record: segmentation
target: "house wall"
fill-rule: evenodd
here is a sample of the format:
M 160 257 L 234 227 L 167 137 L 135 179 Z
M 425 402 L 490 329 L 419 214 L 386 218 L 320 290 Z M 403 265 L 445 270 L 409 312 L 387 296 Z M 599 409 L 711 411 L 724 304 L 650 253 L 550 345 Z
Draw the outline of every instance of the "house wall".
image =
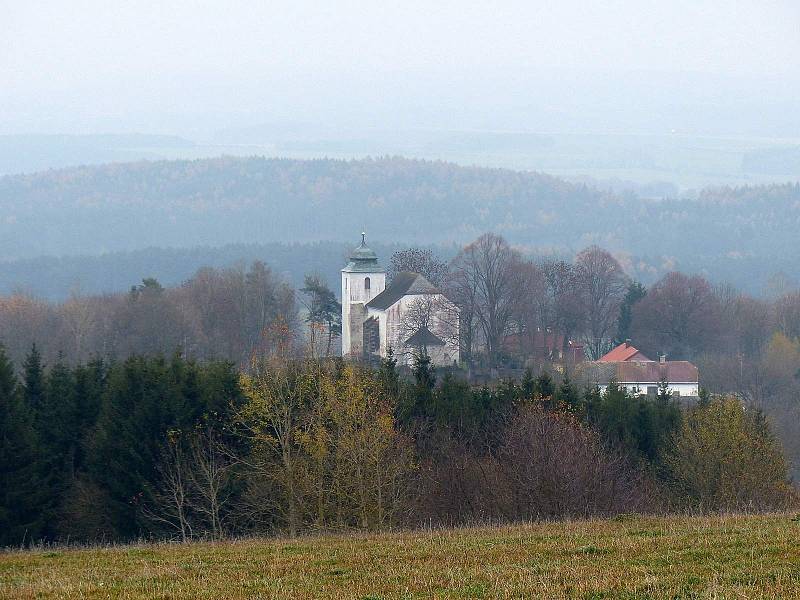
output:
M 668 386 L 670 393 L 678 392 L 678 395 L 682 397 L 697 397 L 699 394 L 699 386 L 697 382 L 689 382 L 687 383 L 669 383 Z M 617 384 L 620 388 L 625 387 L 630 394 L 647 394 L 647 387 L 658 387 L 659 382 L 621 382 Z M 598 385 L 599 389 L 604 393 L 608 386 L 606 385 Z

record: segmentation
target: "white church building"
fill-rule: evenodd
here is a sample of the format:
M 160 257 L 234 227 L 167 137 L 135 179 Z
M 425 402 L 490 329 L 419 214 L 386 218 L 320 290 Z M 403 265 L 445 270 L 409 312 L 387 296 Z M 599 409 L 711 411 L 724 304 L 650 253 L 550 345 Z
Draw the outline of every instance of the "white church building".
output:
M 367 245 L 363 232 L 361 243 L 352 253 L 348 263 L 342 270 L 342 356 L 356 359 L 387 357 L 390 347 L 399 364 L 412 364 L 415 354 L 426 353 L 435 366 L 449 366 L 459 361 L 458 333 L 458 310 L 450 300 L 421 274 L 409 272 L 397 273 L 387 288 L 385 271 L 380 265 L 376 255 Z

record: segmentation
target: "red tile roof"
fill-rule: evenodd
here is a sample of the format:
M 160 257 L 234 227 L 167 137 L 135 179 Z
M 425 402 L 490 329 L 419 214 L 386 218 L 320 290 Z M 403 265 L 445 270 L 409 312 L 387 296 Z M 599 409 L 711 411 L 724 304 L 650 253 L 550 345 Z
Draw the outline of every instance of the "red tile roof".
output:
M 576 371 L 576 380 L 582 380 L 589 384 L 596 384 L 605 385 L 612 379 L 620 383 L 649 383 L 654 385 L 663 380 L 669 383 L 698 383 L 698 370 L 695 365 L 687 361 L 667 361 L 663 363 L 652 361 L 647 362 L 631 361 L 604 362 L 596 361 L 581 365 Z
M 600 358 L 597 362 L 621 362 L 625 361 L 648 362 L 654 362 L 644 355 L 637 349 L 628 342 L 624 342 L 610 351 Z

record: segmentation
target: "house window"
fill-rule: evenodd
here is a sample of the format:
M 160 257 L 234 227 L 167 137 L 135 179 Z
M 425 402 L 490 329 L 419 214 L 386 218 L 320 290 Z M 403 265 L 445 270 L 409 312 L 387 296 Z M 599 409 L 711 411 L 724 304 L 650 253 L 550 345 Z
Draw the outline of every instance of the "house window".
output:
M 365 287 L 365 291 L 369 291 L 370 290 L 371 282 L 369 277 L 366 277 L 364 287 Z

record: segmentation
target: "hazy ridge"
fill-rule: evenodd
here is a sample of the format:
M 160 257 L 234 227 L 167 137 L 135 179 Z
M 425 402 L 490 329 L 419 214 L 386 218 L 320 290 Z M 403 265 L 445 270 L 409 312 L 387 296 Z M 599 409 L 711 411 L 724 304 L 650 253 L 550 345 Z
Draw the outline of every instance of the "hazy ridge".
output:
M 363 160 L 304 160 L 224 157 L 215 159 L 135 162 L 73 168 L 0 178 L 0 251 L 4 289 L 20 285 L 37 288 L 35 274 L 60 269 L 58 261 L 29 260 L 41 256 L 105 255 L 106 276 L 124 271 L 131 262 L 129 253 L 156 247 L 147 258 L 153 271 L 175 260 L 189 248 L 257 244 L 311 244 L 328 240 L 346 247 L 365 227 L 373 243 L 438 245 L 449 247 L 468 242 L 484 231 L 494 231 L 531 253 L 571 254 L 590 244 L 602 245 L 620 256 L 631 275 L 647 281 L 672 268 L 706 273 L 757 292 L 779 270 L 798 280 L 796 232 L 800 223 L 800 184 L 707 189 L 694 198 L 651 200 L 566 181 L 540 173 L 454 165 L 450 163 L 389 157 Z M 280 272 L 301 269 L 293 254 L 265 248 L 261 251 L 233 251 L 232 261 L 261 257 Z M 301 270 L 328 270 L 330 265 L 310 261 Z M 32 269 L 24 281 L 13 273 L 22 263 Z M 215 264 L 214 251 L 207 251 L 202 260 Z M 78 268 L 71 280 L 87 279 Z M 90 271 L 93 260 L 79 259 Z

